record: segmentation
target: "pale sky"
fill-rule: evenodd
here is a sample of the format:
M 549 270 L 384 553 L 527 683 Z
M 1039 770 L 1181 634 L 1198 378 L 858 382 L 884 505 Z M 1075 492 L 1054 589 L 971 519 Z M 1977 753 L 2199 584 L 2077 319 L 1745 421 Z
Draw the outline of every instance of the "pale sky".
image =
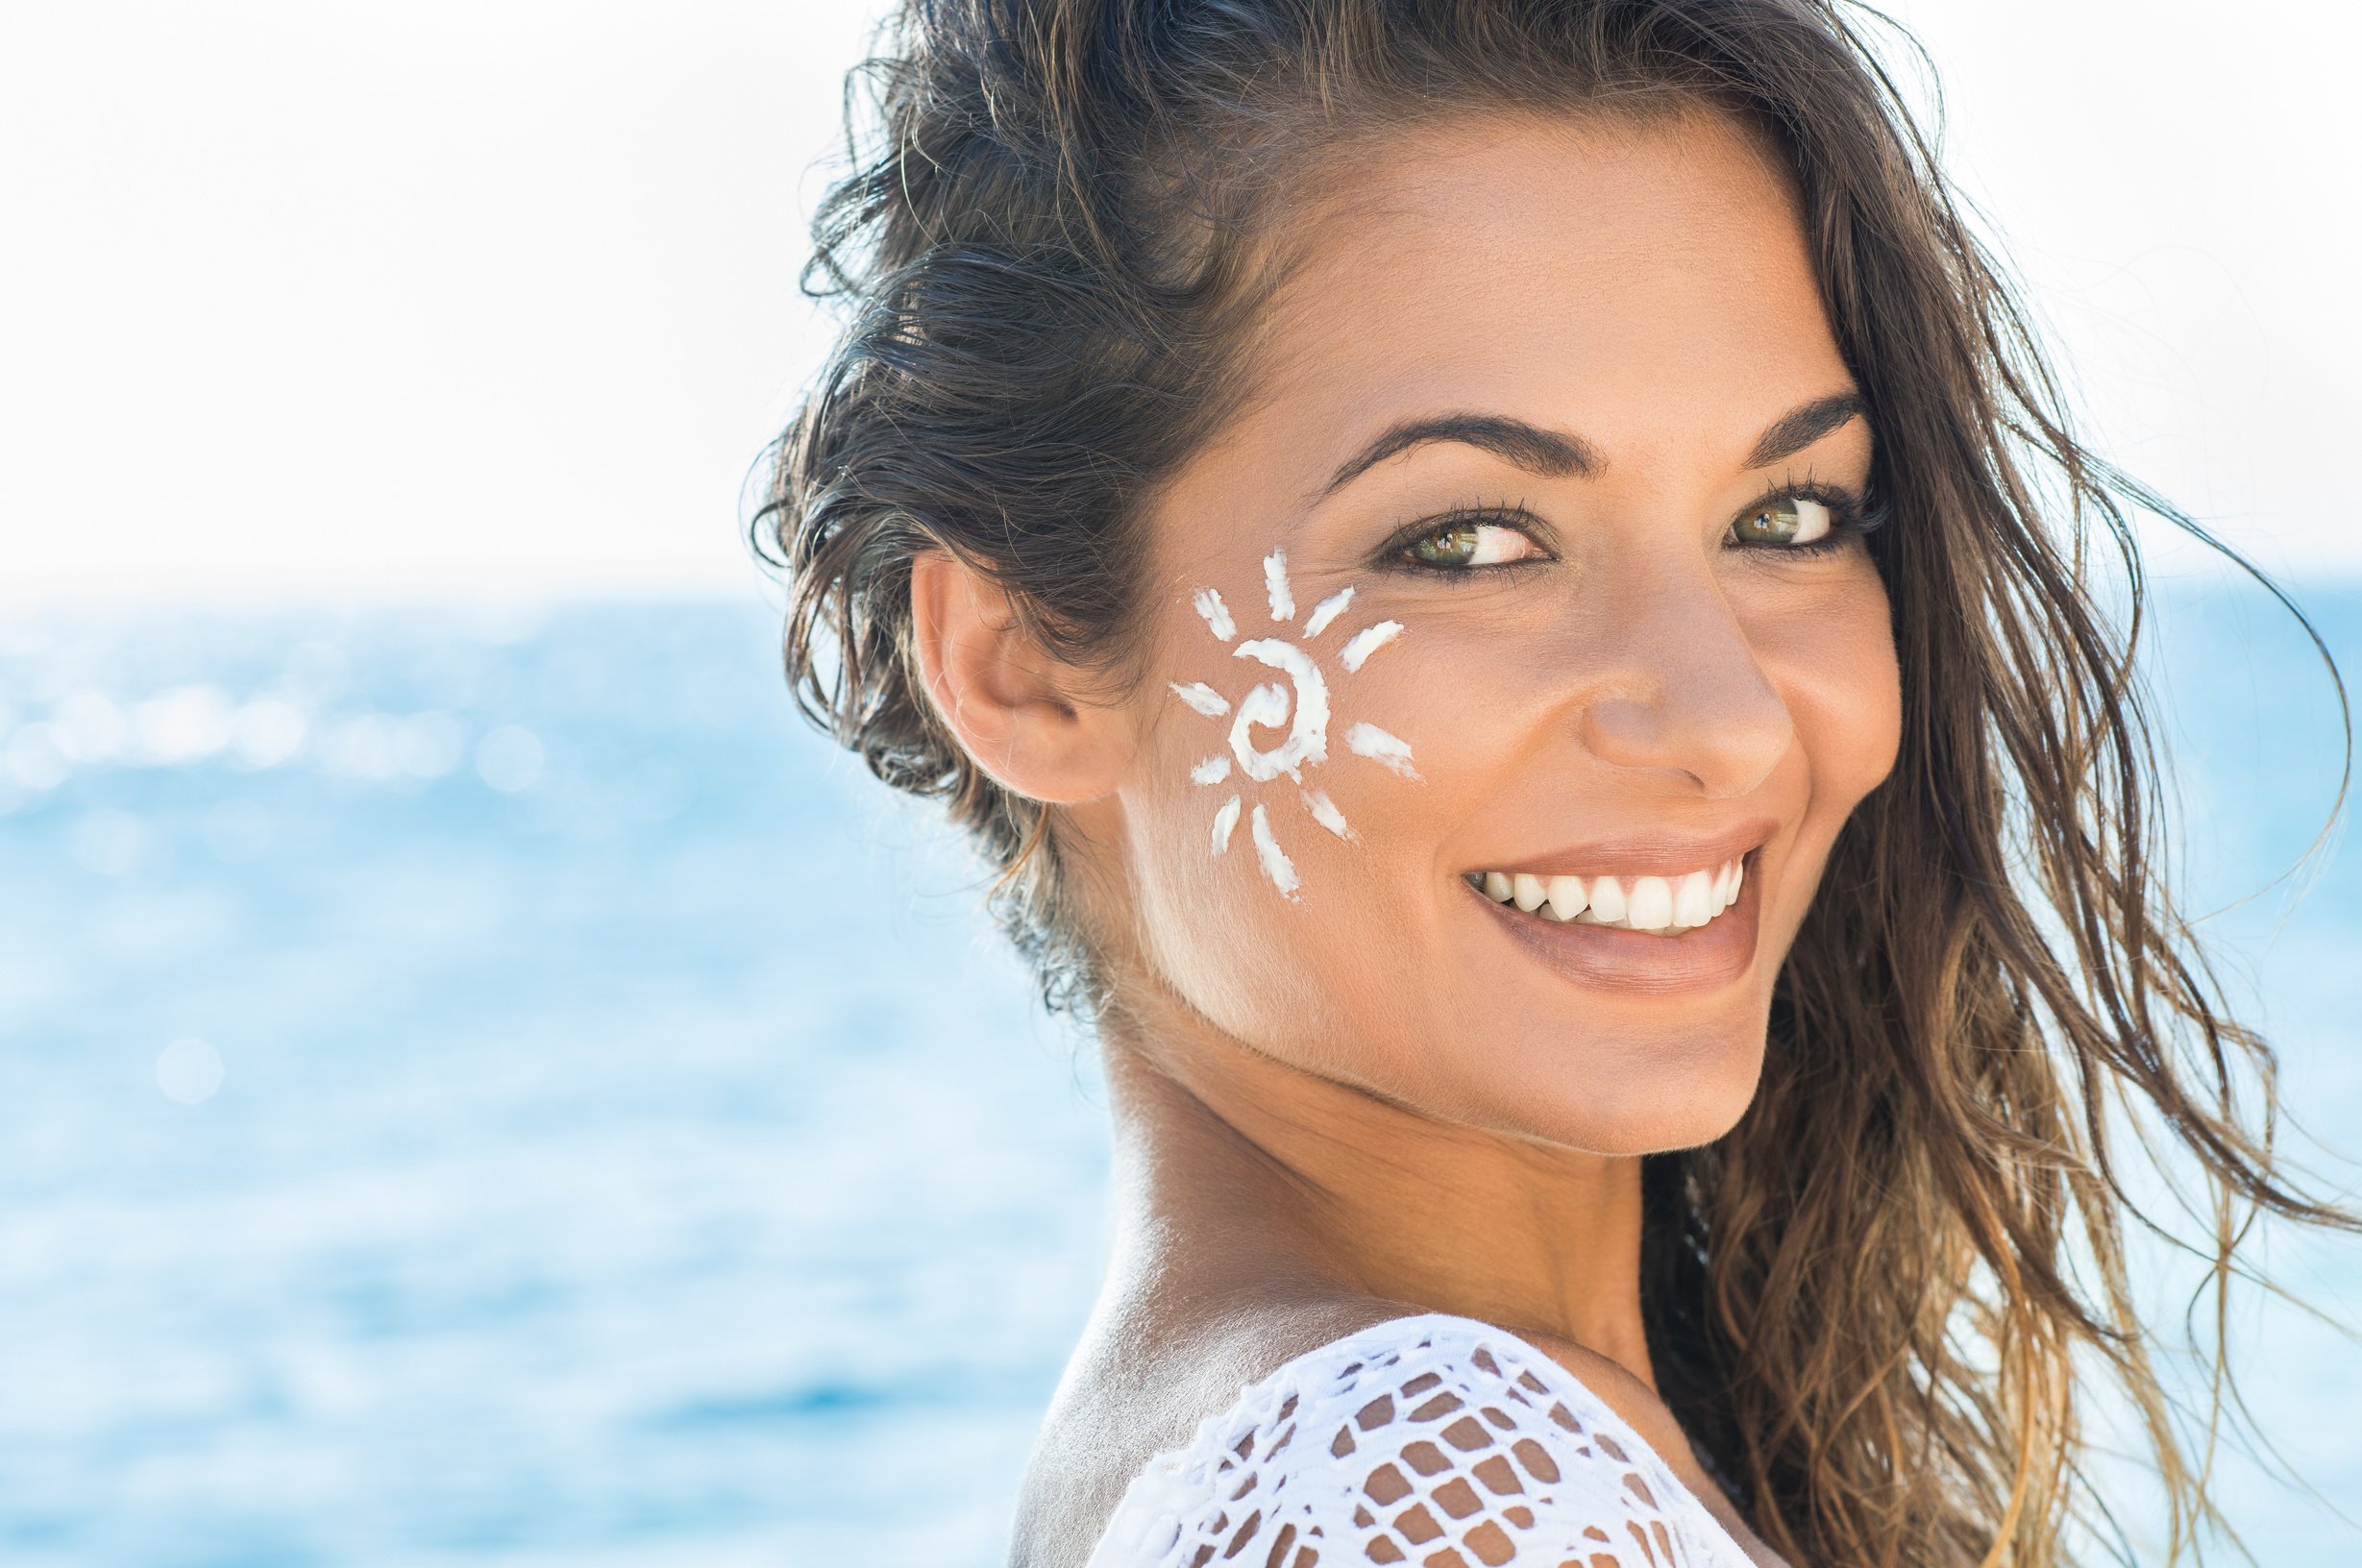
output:
M 825 328 L 793 286 L 848 64 L 859 56 L 874 0 L 83 0 L 0 11 L 0 596 L 20 602 L 128 597 L 313 600 L 750 593 L 740 486 L 825 345 Z M 2362 575 L 2345 463 L 2362 418 L 2355 113 L 2350 62 L 2362 49 L 2362 5 L 2310 0 L 2251 29 L 2208 0 L 1897 0 L 1945 74 L 1953 160 L 2058 332 L 2103 445 L 2277 569 L 2300 577 Z

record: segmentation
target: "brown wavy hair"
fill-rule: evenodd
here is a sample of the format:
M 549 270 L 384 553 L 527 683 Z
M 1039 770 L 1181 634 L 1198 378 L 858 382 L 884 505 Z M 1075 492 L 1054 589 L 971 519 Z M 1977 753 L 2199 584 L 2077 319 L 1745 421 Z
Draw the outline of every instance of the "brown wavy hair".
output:
M 907 0 L 848 86 L 851 165 L 820 208 L 804 288 L 849 307 L 844 331 L 777 452 L 756 533 L 788 573 L 787 670 L 802 709 L 896 788 L 945 800 L 1000 874 L 995 903 L 1056 1005 L 1095 1000 L 1093 953 L 1066 897 L 1055 813 L 996 787 L 963 752 L 923 696 L 910 646 L 909 563 L 945 549 L 1002 582 L 1046 647 L 1118 671 L 1132 648 L 1143 502 L 1237 406 L 1247 334 L 1276 275 L 1287 209 L 1348 144 L 1368 147 L 1406 123 L 1481 112 L 1731 115 L 1790 170 L 1833 331 L 1870 407 L 1888 526 L 1867 541 L 1891 600 L 1907 715 L 1898 768 L 1845 826 L 1777 992 L 1761 1090 L 1738 1127 L 1712 1146 L 1647 1160 L 1644 1308 L 1662 1392 L 1771 1545 L 1801 1564 L 2044 1567 L 2070 1559 L 2069 1521 L 2107 1522 L 2084 1472 L 2083 1369 L 2113 1372 L 2154 1448 L 2175 1558 L 2210 1533 L 2203 1463 L 2226 1385 L 2219 1349 L 2203 1437 L 2165 1394 L 2126 1273 L 2124 1126 L 2138 1126 L 2202 1179 L 2216 1301 L 2238 1270 L 2233 1247 L 2256 1212 L 2352 1229 L 2357 1221 L 2298 1187 L 2274 1145 L 2273 1052 L 2230 1017 L 2160 873 L 2158 761 L 2133 666 L 2144 587 L 2128 514 L 2144 506 L 2202 531 L 2079 446 L 2023 310 L 1966 224 L 1925 137 L 1862 28 L 1883 20 L 1837 0 Z

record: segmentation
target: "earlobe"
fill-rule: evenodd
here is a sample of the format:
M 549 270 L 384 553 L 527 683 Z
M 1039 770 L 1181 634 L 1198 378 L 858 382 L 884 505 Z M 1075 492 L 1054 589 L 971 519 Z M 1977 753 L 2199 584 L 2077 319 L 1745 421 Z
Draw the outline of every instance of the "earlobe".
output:
M 996 783 L 1030 799 L 1072 805 L 1109 794 L 1116 786 L 1129 743 L 1118 710 L 1083 700 L 1083 674 L 1057 659 L 1028 633 L 1007 592 L 987 576 L 937 548 L 915 557 L 910 573 L 913 649 L 927 698 L 964 750 Z

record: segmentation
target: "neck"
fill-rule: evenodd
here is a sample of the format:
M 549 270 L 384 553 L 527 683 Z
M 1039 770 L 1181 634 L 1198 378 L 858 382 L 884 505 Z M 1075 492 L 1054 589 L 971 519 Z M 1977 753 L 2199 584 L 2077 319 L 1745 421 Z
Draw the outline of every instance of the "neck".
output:
M 1564 1338 L 1610 1359 L 1654 1388 L 1639 1307 L 1640 1161 L 1595 1155 L 1442 1121 L 1342 1082 L 1275 1061 L 1203 1027 L 1147 1028 L 1136 1019 L 1109 1023 L 1103 1041 L 1119 1149 L 1119 1246 L 1153 1250 L 1134 1264 L 1235 1286 L 1340 1290 L 1493 1323 L 1514 1332 Z

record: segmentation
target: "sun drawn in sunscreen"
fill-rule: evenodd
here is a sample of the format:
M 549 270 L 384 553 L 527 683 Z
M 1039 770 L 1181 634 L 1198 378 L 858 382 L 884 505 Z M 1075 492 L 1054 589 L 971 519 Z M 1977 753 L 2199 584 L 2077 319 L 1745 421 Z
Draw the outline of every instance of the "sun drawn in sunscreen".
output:
M 1207 588 L 1194 595 L 1193 605 L 1218 642 L 1233 644 L 1233 656 L 1261 664 L 1286 678 L 1254 686 L 1235 702 L 1205 683 L 1172 683 L 1171 690 L 1190 709 L 1212 720 L 1229 719 L 1228 749 L 1207 757 L 1191 768 L 1192 782 L 1211 788 L 1239 780 L 1212 817 L 1211 852 L 1225 854 L 1243 813 L 1242 785 L 1268 785 L 1286 777 L 1315 823 L 1344 841 L 1356 837 L 1349 823 L 1326 794 L 1306 784 L 1305 773 L 1328 760 L 1329 682 L 1306 647 L 1321 637 L 1351 602 L 1355 591 L 1350 585 L 1320 600 L 1304 619 L 1297 642 L 1276 637 L 1238 639 L 1238 626 L 1218 590 Z M 1260 867 L 1278 891 L 1293 901 L 1301 882 L 1272 825 L 1267 801 L 1256 801 L 1246 813 Z M 1407 777 L 1417 778 L 1409 744 L 1371 723 L 1355 722 L 1343 731 L 1345 748 Z M 1398 622 L 1383 621 L 1365 627 L 1344 640 L 1336 659 L 1347 674 L 1358 673 L 1372 655 L 1397 639 L 1403 628 Z M 1281 625 L 1294 621 L 1295 607 L 1283 551 L 1275 549 L 1263 564 L 1270 619 Z M 1286 731 L 1274 745 L 1258 746 L 1255 729 L 1281 730 Z

